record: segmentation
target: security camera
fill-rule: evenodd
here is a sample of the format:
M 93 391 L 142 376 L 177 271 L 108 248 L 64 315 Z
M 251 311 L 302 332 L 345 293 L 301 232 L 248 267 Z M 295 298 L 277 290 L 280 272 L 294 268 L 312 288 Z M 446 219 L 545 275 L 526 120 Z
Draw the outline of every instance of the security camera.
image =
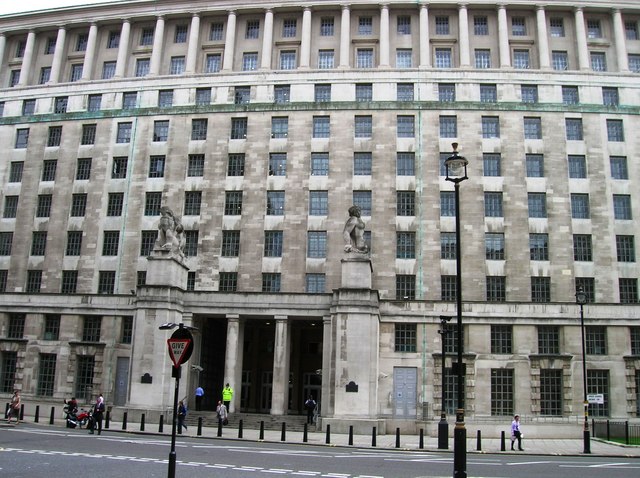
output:
M 198 372 L 202 372 L 204 371 L 203 367 L 202 367 L 198 365 L 191 365 L 191 369 Z

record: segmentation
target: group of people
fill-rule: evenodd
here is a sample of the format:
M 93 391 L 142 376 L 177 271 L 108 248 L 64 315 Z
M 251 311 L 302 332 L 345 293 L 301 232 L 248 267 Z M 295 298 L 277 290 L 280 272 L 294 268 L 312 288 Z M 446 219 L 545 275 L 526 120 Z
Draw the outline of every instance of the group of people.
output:
M 216 412 L 219 425 L 223 426 L 228 424 L 228 420 L 229 408 L 234 392 L 229 383 L 226 384 L 222 391 L 222 399 L 217 402 Z M 185 421 L 188 411 L 183 399 L 179 403 L 177 413 L 177 421 L 178 433 L 182 433 L 183 428 L 187 431 L 187 426 L 185 425 Z M 201 411 L 205 393 L 203 387 L 199 386 L 194 391 L 196 411 Z

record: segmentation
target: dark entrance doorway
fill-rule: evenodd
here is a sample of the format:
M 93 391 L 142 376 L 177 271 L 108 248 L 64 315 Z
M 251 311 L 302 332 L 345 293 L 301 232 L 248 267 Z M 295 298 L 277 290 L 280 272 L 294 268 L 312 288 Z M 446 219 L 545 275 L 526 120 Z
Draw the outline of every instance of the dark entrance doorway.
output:
M 216 410 L 217 401 L 221 399 L 222 390 L 224 386 L 224 368 L 226 352 L 227 324 L 227 318 L 203 317 L 197 323 L 202 335 L 201 340 L 201 345 L 200 366 L 204 369 L 199 374 L 199 385 L 203 388 L 205 393 L 203 399 L 203 410 Z M 198 384 L 194 384 L 194 390 L 188 391 L 192 395 Z

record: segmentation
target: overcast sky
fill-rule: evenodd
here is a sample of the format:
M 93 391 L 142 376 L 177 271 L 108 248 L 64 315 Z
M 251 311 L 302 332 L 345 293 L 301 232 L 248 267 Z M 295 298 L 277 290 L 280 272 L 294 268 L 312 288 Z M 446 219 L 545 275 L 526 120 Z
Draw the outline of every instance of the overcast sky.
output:
M 0 0 L 0 15 L 14 13 L 54 8 L 63 6 L 82 5 L 100 3 L 111 3 L 118 0 L 26 0 L 22 1 L 18 0 Z

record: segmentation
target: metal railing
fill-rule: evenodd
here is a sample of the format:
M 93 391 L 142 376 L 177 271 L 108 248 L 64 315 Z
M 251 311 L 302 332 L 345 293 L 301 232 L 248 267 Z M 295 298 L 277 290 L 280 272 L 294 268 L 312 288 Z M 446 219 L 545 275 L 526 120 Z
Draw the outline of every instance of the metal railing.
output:
M 640 444 L 640 423 L 634 423 L 632 424 L 627 421 L 597 420 L 592 420 L 592 429 L 593 437 L 596 438 L 606 439 L 608 441 L 622 441 L 625 445 Z

